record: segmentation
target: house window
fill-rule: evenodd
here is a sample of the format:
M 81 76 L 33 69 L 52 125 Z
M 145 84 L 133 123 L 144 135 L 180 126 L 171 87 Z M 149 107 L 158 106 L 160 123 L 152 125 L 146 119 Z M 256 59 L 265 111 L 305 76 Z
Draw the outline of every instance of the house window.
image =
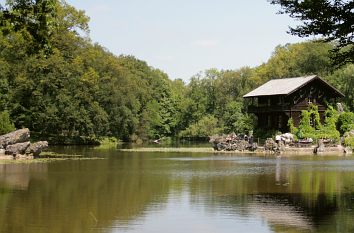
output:
M 306 98 L 306 101 L 308 105 L 312 104 L 311 98 Z

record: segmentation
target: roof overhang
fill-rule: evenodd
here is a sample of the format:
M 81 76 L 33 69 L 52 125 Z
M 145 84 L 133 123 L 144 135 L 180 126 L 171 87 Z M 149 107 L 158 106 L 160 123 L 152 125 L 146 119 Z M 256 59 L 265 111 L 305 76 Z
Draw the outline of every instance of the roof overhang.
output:
M 255 89 L 243 96 L 243 98 L 251 98 L 265 96 L 288 96 L 309 83 L 315 80 L 318 80 L 331 89 L 340 97 L 344 97 L 344 94 L 328 83 L 315 74 L 311 76 L 293 78 L 281 79 L 275 79 L 271 80 Z

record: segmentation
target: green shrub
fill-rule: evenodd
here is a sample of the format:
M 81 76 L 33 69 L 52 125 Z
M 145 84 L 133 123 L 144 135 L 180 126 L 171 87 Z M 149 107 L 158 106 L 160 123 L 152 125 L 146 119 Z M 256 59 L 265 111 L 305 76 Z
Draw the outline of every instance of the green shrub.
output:
M 296 135 L 299 138 L 314 138 L 316 129 L 311 126 L 311 112 L 306 110 L 302 110 L 301 114 L 301 118 L 298 129 Z
M 288 121 L 288 125 L 290 132 L 290 133 L 294 135 L 294 139 L 296 140 L 298 139 L 297 136 L 298 132 L 298 128 L 295 127 L 293 121 L 292 117 L 291 119 L 290 117 Z
M 105 149 L 116 148 L 119 142 L 120 144 L 120 142 L 117 138 L 113 137 L 102 137 L 104 138 L 100 138 L 99 142 L 100 144 L 98 148 L 101 149 Z
M 291 120 L 288 124 L 290 128 L 295 134 L 298 138 L 327 139 L 331 139 L 339 142 L 340 137 L 340 133 L 336 128 L 336 124 L 338 120 L 339 115 L 337 111 L 333 107 L 329 106 L 325 113 L 325 122 L 323 126 L 320 122 L 320 117 L 318 111 L 318 107 L 314 105 L 310 105 L 309 110 L 303 110 L 302 115 L 298 129 L 297 129 L 292 125 L 291 127 Z M 310 124 L 312 119 L 312 125 Z
M 323 138 L 332 139 L 338 142 L 340 138 L 340 134 L 338 130 L 336 128 L 336 124 L 338 120 L 339 114 L 332 106 L 329 106 L 325 113 L 325 123 L 323 127 L 317 132 L 316 131 L 317 137 L 318 138 Z
M 336 126 L 339 131 L 341 134 L 342 136 L 345 132 L 349 132 L 349 131 L 354 129 L 354 113 L 352 112 L 343 112 L 343 113 L 339 115 L 338 120 Z
M 350 148 L 354 149 L 354 130 L 351 131 L 344 134 L 344 145 L 347 146 L 352 147 Z
M 6 111 L 0 113 L 0 135 L 2 135 L 10 132 L 15 130 L 15 127 L 13 123 L 11 122 L 9 113 Z

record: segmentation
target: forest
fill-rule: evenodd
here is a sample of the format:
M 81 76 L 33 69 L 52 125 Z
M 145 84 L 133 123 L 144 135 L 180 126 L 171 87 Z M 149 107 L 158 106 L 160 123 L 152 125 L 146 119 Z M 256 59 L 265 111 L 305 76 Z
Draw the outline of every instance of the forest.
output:
M 246 104 L 241 96 L 271 79 L 293 77 L 314 74 L 318 75 L 337 88 L 345 95 L 343 102 L 345 111 L 354 111 L 354 65 L 350 63 L 339 67 L 332 64 L 330 53 L 336 46 L 331 42 L 309 41 L 301 43 L 280 45 L 275 48 L 268 61 L 256 67 L 244 67 L 226 70 L 208 69 L 195 74 L 187 84 L 181 79 L 171 80 L 166 73 L 131 55 L 115 55 L 99 44 L 92 42 L 89 36 L 88 18 L 83 11 L 77 9 L 63 1 L 53 0 L 52 1 L 10 1 L 4 6 L 0 6 L 0 91 L 1 133 L 17 128 L 29 128 L 34 136 L 40 138 L 52 138 L 59 143 L 89 143 L 98 141 L 106 137 L 113 137 L 123 141 L 139 142 L 165 138 L 177 138 L 198 139 L 219 133 L 246 133 L 254 129 L 255 116 L 246 113 Z

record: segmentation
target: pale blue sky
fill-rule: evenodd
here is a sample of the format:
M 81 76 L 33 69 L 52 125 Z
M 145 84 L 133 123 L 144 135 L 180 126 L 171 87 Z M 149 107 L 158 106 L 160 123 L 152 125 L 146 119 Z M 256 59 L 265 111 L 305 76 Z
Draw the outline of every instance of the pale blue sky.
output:
M 90 35 L 93 42 L 97 42 L 115 54 L 133 55 L 138 58 L 144 60 L 150 65 L 167 73 L 171 79 L 181 78 L 187 81 L 193 75 L 203 70 L 211 68 L 226 69 L 235 69 L 245 66 L 257 66 L 268 60 L 276 45 L 296 42 L 305 40 L 286 33 L 289 24 L 293 26 L 296 22 L 288 16 L 276 14 L 278 7 L 272 5 L 266 0 L 68 0 L 67 2 L 79 9 L 85 10 L 86 14 L 90 17 Z

